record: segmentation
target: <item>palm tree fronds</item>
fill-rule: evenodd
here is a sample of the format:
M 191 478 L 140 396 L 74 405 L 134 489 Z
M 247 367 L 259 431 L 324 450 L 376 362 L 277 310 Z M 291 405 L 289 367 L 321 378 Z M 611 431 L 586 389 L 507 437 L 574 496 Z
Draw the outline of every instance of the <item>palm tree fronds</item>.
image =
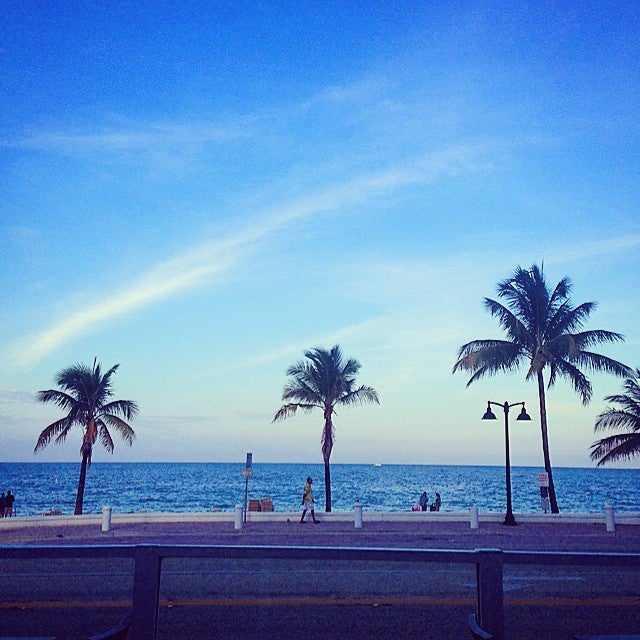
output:
M 484 304 L 492 316 L 497 318 L 501 327 L 511 339 L 512 342 L 518 342 L 522 344 L 534 344 L 535 342 L 528 327 L 511 311 L 498 302 L 488 298 L 484 298 Z
M 630 377 L 625 380 L 624 385 L 627 394 L 613 395 L 604 398 L 610 402 L 614 402 L 621 405 L 623 409 L 609 407 L 597 417 L 594 427 L 594 431 L 600 431 L 610 429 L 623 429 L 627 430 L 599 440 L 592 445 L 591 458 L 598 461 L 596 466 L 602 466 L 607 463 L 619 460 L 625 460 L 640 455 L 640 388 L 638 375 L 639 371 L 631 371 Z
M 489 340 L 478 340 L 463 346 L 459 353 L 460 357 L 453 367 L 453 373 L 459 370 L 470 371 L 474 373 L 467 386 L 472 382 L 486 375 L 492 375 L 499 372 L 507 372 L 516 370 L 520 365 L 524 355 L 523 349 L 518 345 L 507 341 Z
M 271 423 L 282 420 L 291 416 L 295 415 L 298 409 L 308 413 L 319 406 L 315 404 L 289 403 L 290 404 L 283 405 L 276 413 Z
M 556 336 L 565 333 L 572 333 L 581 328 L 598 305 L 594 302 L 589 302 L 583 303 L 574 308 L 567 299 L 556 311 L 549 321 L 549 337 Z
M 640 412 L 633 413 L 612 408 L 608 408 L 597 417 L 594 427 L 594 431 L 600 431 L 614 429 L 625 429 L 631 431 L 636 431 L 640 432 Z
M 608 402 L 612 402 L 621 404 L 628 410 L 640 415 L 640 387 L 636 387 L 638 395 L 633 396 L 633 392 L 626 395 L 613 395 L 607 396 L 603 399 Z
M 44 449 L 55 437 L 57 442 L 63 442 L 67 434 L 73 425 L 73 421 L 66 417 L 65 417 L 47 426 L 40 434 L 36 445 L 34 448 L 34 453 Z
M 107 451 L 112 454 L 114 450 L 114 444 L 110 433 L 105 423 L 100 420 L 98 428 L 98 435 L 103 446 Z
M 578 394 L 581 400 L 582 404 L 586 406 L 590 402 L 593 391 L 592 384 L 584 374 L 571 362 L 567 360 L 555 359 L 551 370 L 552 372 L 549 380 L 548 387 L 550 388 L 555 382 L 558 373 L 568 378 L 574 391 Z
M 136 437 L 134 431 L 129 424 L 119 417 L 119 416 L 111 414 L 104 414 L 101 418 L 102 425 L 101 426 L 107 429 L 107 425 L 115 429 L 118 433 L 118 434 L 124 442 L 131 446 Z
M 133 401 L 127 400 L 116 400 L 102 405 L 101 412 L 108 414 L 112 414 L 121 415 L 128 420 L 136 417 L 138 413 L 139 409 L 138 405 Z
M 347 393 L 339 398 L 338 403 L 344 405 L 374 403 L 379 404 L 379 398 L 376 390 L 371 387 L 366 386 L 362 386 L 348 393 Z
M 558 283 L 549 297 L 549 309 L 554 313 L 561 307 L 562 307 L 569 298 L 573 285 L 568 276 L 564 276 Z M 540 269 L 540 277 L 544 279 L 543 269 Z M 531 269 L 537 268 L 535 265 Z
M 627 366 L 620 362 L 606 356 L 588 351 L 580 350 L 578 354 L 571 360 L 579 366 L 585 367 L 594 372 L 602 372 L 614 375 L 618 377 L 625 377 L 630 375 L 633 371 Z
M 499 358 L 501 353 L 504 359 L 513 359 L 524 355 L 524 351 L 520 345 L 516 345 L 510 341 L 491 339 L 484 339 L 482 340 L 475 340 L 465 344 L 458 351 L 458 360 L 453 368 L 453 372 L 460 370 L 472 370 L 477 366 L 484 366 L 483 357 L 490 359 Z
M 622 334 L 615 332 L 599 329 L 594 329 L 574 334 L 574 339 L 581 349 L 587 348 L 598 344 L 624 342 L 625 338 Z M 626 375 L 632 375 L 633 373 L 632 368 L 626 367 L 627 371 L 628 371 Z
M 592 444 L 590 455 L 591 459 L 597 462 L 598 467 L 602 466 L 609 462 L 613 462 L 623 460 L 629 460 L 640 455 L 640 433 L 635 432 L 631 433 L 623 433 L 610 436 L 597 441 Z
M 36 401 L 44 403 L 52 403 L 64 410 L 72 408 L 75 404 L 76 400 L 71 396 L 58 390 L 51 389 L 37 392 L 36 397 Z
M 282 400 L 291 400 L 321 406 L 321 395 L 315 386 L 305 379 L 300 379 L 296 378 L 285 387 L 282 394 Z

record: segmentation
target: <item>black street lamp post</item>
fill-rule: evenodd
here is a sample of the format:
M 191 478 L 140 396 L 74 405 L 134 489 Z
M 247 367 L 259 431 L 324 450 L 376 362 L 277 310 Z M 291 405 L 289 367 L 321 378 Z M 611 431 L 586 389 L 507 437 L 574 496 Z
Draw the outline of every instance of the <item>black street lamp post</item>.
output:
M 530 421 L 531 417 L 526 412 L 524 402 L 518 402 L 510 404 L 507 402 L 499 403 L 488 400 L 487 409 L 482 418 L 484 420 L 497 420 L 496 416 L 491 409 L 491 405 L 501 406 L 504 412 L 505 446 L 505 473 L 506 495 L 506 511 L 505 518 L 503 522 L 504 525 L 513 526 L 517 525 L 512 509 L 511 482 L 509 439 L 508 420 L 509 408 L 522 405 L 521 411 L 517 418 L 519 420 Z

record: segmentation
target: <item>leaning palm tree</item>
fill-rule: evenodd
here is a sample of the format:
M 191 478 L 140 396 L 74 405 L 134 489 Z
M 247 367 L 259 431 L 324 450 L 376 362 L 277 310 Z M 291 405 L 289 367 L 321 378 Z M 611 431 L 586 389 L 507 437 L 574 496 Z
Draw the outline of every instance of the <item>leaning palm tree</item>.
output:
M 282 400 L 286 402 L 276 413 L 273 422 L 295 415 L 298 409 L 309 412 L 316 408 L 323 411 L 324 419 L 324 427 L 322 433 L 322 450 L 324 462 L 325 490 L 325 511 L 331 512 L 330 458 L 334 442 L 334 427 L 332 419 L 337 405 L 351 405 L 372 402 L 379 403 L 377 392 L 373 388 L 366 386 L 354 387 L 356 376 L 361 366 L 355 358 L 344 361 L 339 346 L 335 346 L 329 351 L 317 348 L 303 352 L 308 361 L 300 361 L 288 368 L 287 374 L 290 378 L 286 385 L 282 394 Z
M 98 438 L 107 451 L 113 452 L 114 446 L 109 427 L 115 429 L 126 443 L 132 444 L 135 434 L 130 425 L 121 418 L 128 420 L 134 417 L 138 411 L 137 403 L 129 400 L 109 400 L 113 394 L 111 379 L 118 368 L 117 364 L 103 374 L 99 363 L 94 359 L 92 368 L 80 363 L 59 372 L 55 378 L 60 390 L 53 389 L 39 392 L 36 397 L 38 401 L 45 403 L 51 402 L 67 413 L 64 417 L 47 426 L 40 435 L 34 453 L 44 449 L 54 438 L 57 445 L 64 442 L 72 427 L 77 426 L 84 430 L 81 450 L 82 459 L 74 515 L 82 515 L 83 501 L 87 469 L 90 465 L 93 448 Z
M 598 431 L 610 429 L 618 429 L 619 433 L 603 438 L 592 444 L 590 458 L 597 462 L 597 466 L 602 466 L 607 463 L 622 460 L 627 460 L 640 455 L 640 370 L 639 368 L 625 380 L 623 387 L 625 394 L 606 396 L 605 401 L 619 404 L 620 408 L 609 407 L 597 417 L 594 430 Z
M 617 342 L 625 339 L 620 334 L 603 330 L 579 331 L 597 304 L 592 301 L 573 307 L 570 300 L 572 284 L 568 277 L 563 278 L 551 292 L 541 268 L 534 264 L 528 271 L 519 266 L 511 277 L 499 283 L 497 289 L 498 296 L 505 299 L 506 306 L 487 297 L 484 301 L 485 307 L 495 317 L 506 334 L 506 340 L 493 339 L 475 340 L 460 347 L 453 371 L 468 371 L 473 373 L 466 386 L 486 376 L 514 371 L 524 364 L 528 365 L 526 379 L 535 378 L 538 389 L 544 466 L 549 478 L 549 497 L 552 514 L 559 512 L 552 472 L 549 450 L 544 371 L 548 371 L 547 389 L 554 385 L 558 377 L 566 377 L 585 406 L 592 397 L 592 385 L 581 369 L 611 373 L 623 377 L 629 375 L 630 370 L 626 365 L 586 349 L 596 344 Z

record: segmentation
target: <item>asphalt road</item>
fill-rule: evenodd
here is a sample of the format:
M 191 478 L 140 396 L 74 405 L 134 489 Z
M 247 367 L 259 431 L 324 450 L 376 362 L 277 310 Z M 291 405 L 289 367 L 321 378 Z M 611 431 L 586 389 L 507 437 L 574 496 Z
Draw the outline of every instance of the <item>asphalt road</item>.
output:
M 163 565 L 159 630 L 159 640 L 178 638 L 288 638 L 298 634 L 310 639 L 403 638 L 467 638 L 466 616 L 475 609 L 475 567 L 447 564 L 318 562 L 170 559 Z M 128 560 L 76 560 L 0 562 L 0 621 L 3 635 L 55 635 L 62 639 L 75 640 L 108 628 L 120 618 L 128 606 L 132 587 L 133 562 Z M 640 632 L 640 578 L 638 571 L 624 568 L 605 570 L 588 567 L 560 567 L 506 566 L 505 571 L 505 629 L 507 637 L 530 640 L 570 638 L 574 633 Z

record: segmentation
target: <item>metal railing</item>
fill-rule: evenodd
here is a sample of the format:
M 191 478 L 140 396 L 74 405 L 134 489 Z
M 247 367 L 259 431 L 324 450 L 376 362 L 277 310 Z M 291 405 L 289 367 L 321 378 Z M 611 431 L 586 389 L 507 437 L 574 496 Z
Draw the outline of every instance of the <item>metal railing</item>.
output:
M 476 565 L 477 611 L 481 626 L 494 635 L 497 640 L 504 640 L 504 586 L 503 565 L 541 565 L 640 568 L 640 553 L 551 552 L 547 551 L 503 551 L 499 549 L 455 550 L 333 547 L 190 545 L 162 545 L 143 544 L 139 545 L 65 546 L 0 546 L 0 559 L 18 559 L 125 558 L 134 560 L 132 604 L 132 623 L 128 638 L 132 640 L 156 640 L 160 599 L 160 582 L 163 558 L 183 558 L 281 560 L 368 562 L 446 563 Z

